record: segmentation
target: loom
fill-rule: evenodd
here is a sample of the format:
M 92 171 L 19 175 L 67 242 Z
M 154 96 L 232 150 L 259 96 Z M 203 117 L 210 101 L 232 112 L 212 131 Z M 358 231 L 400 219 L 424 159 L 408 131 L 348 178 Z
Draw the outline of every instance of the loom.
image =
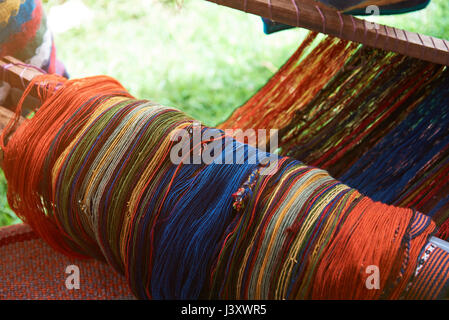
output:
M 439 65 L 449 65 L 449 45 L 447 41 L 383 26 L 377 28 L 369 29 L 363 21 L 340 13 L 326 6 L 318 5 L 312 1 L 303 1 L 299 2 L 284 0 L 273 0 L 268 2 L 260 0 L 224 0 L 217 3 L 293 26 L 303 27 L 312 30 L 371 47 L 382 49 Z M 53 297 L 60 298 L 128 298 L 133 297 L 121 275 L 111 278 L 110 274 L 115 274 L 109 267 L 101 263 L 93 261 L 81 261 L 61 256 L 50 250 L 42 240 L 38 240 L 38 236 L 25 225 L 4 228 L 0 237 L 0 243 L 4 244 L 5 256 L 9 254 L 16 256 L 20 255 L 23 260 L 32 259 L 28 256 L 30 247 L 40 253 L 34 258 L 39 259 L 41 255 L 51 256 L 55 264 L 51 266 L 46 265 L 42 266 L 39 272 L 46 273 L 65 268 L 65 266 L 73 264 L 81 265 L 87 273 L 104 281 L 93 281 L 88 284 L 90 288 L 87 295 L 83 292 L 60 290 L 56 281 L 46 279 L 42 280 L 38 276 L 32 280 L 37 289 L 33 292 L 21 292 L 16 295 L 25 298 L 42 298 L 41 294 L 50 288 Z M 21 91 L 28 87 L 29 93 L 21 103 L 26 110 L 28 105 L 30 110 L 34 110 L 41 100 L 41 91 L 45 84 L 33 82 L 34 77 L 43 75 L 41 71 L 11 57 L 4 57 L 0 62 L 3 72 L 3 80 L 7 82 L 13 87 L 11 100 L 18 104 L 21 97 Z M 20 282 L 20 270 L 14 269 L 14 264 L 12 260 L 8 268 L 10 273 L 5 276 L 15 280 L 10 282 L 0 292 L 12 291 Z M 11 119 L 18 116 L 11 111 L 0 107 L 0 122 L 5 128 Z M 448 242 L 433 236 L 429 242 L 441 250 L 449 252 Z M 18 120 L 18 124 L 25 120 Z M 97 295 L 101 291 L 103 295 Z M 30 83 L 35 86 L 29 87 Z

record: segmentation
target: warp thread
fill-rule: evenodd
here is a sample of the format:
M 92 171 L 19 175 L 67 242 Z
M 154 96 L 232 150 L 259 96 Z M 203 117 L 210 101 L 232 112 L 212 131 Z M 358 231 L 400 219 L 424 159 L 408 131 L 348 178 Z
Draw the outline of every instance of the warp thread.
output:
M 385 51 L 361 46 L 357 47 L 352 43 L 329 37 L 319 40 L 316 33 L 310 33 L 304 42 L 273 78 L 243 106 L 235 110 L 229 119 L 218 127 L 223 128 L 231 127 L 245 130 L 251 128 L 279 129 L 279 144 L 281 155 L 293 157 L 308 164 L 328 170 L 332 175 L 376 200 L 389 204 L 413 208 L 431 216 L 440 228 L 438 236 L 449 239 L 449 174 L 449 114 L 446 107 L 449 101 L 449 71 L 447 67 Z

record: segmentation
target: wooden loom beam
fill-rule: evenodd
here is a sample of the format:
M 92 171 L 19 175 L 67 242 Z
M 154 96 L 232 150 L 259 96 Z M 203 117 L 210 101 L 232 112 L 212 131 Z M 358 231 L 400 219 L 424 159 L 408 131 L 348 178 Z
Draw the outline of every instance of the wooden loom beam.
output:
M 8 82 L 11 85 L 12 89 L 25 89 L 33 78 L 37 75 L 43 74 L 40 71 L 28 68 L 26 65 L 19 60 L 11 57 L 0 58 L 0 66 L 3 71 L 3 80 Z M 12 111 L 0 106 L 0 133 L 2 132 L 9 122 L 9 121 L 15 117 L 15 113 Z M 441 239 L 435 237 L 431 237 L 430 241 L 440 248 L 449 253 L 449 243 Z M 4 154 L 0 147 L 0 167 L 2 167 Z M 35 97 L 35 103 L 37 100 L 37 90 L 35 89 L 30 92 L 30 95 Z M 22 116 L 18 122 L 18 126 L 25 120 Z M 5 66 L 9 66 L 6 69 Z
M 449 41 L 379 24 L 375 28 L 373 23 L 343 14 L 336 10 L 313 0 L 206 0 L 214 3 L 250 13 L 270 19 L 274 21 L 315 31 L 320 32 L 373 47 L 395 52 L 423 60 L 444 65 L 449 65 Z

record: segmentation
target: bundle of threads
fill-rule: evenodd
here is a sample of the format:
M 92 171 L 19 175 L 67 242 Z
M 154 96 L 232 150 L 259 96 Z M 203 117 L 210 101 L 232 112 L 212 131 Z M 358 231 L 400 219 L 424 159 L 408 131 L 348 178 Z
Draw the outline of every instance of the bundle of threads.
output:
M 254 147 L 237 141 L 220 130 L 200 125 L 203 140 L 200 145 L 188 142 L 186 159 L 193 157 L 209 143 L 221 146 L 221 152 L 210 153 L 213 162 L 190 163 L 186 161 L 173 163 L 173 150 L 179 151 L 178 132 L 192 134 L 195 121 L 177 109 L 161 106 L 149 101 L 135 99 L 115 80 L 105 76 L 68 80 L 52 75 L 43 75 L 35 78 L 26 90 L 17 110 L 17 116 L 2 133 L 1 146 L 4 151 L 3 167 L 8 183 L 8 201 L 13 210 L 56 250 L 73 257 L 92 257 L 106 261 L 125 276 L 136 297 L 144 299 L 189 299 L 206 298 L 249 299 L 359 299 L 440 298 L 448 296 L 449 272 L 449 254 L 430 245 L 429 240 L 437 228 L 431 219 L 415 210 L 396 207 L 377 202 L 333 178 L 324 170 L 309 166 L 289 157 L 261 156 Z M 21 105 L 33 86 L 45 83 L 38 90 L 42 105 L 32 118 L 27 120 L 13 132 L 14 125 L 21 113 Z M 372 265 L 380 270 L 378 284 L 374 289 L 367 284 Z M 340 45 L 341 57 L 348 56 L 346 46 Z M 234 164 L 222 164 L 230 156 Z
M 269 82 L 244 105 L 236 110 L 219 128 L 259 129 L 279 128 L 280 154 L 329 171 L 333 176 L 377 201 L 418 210 L 433 218 L 439 228 L 438 237 L 449 239 L 449 226 L 446 222 L 449 217 L 449 113 L 446 107 L 449 103 L 449 71 L 447 67 L 426 62 L 393 53 L 361 46 L 332 37 L 323 38 L 311 32 L 292 57 Z
M 335 9 L 346 14 L 357 15 L 372 15 L 372 6 L 378 7 L 377 15 L 389 15 L 405 13 L 423 9 L 430 3 L 430 0 L 318 0 L 313 2 L 316 5 L 321 4 Z M 264 33 L 269 34 L 288 29 L 293 28 L 293 26 L 286 25 L 266 18 L 262 18 L 264 27 Z M 296 8 L 298 6 L 294 0 L 292 2 Z
M 0 56 L 12 56 L 30 65 L 41 69 L 50 73 L 54 73 L 68 77 L 68 75 L 63 64 L 56 57 L 56 50 L 51 31 L 48 26 L 46 16 L 42 6 L 41 0 L 5 0 L 0 2 Z M 7 99 L 10 91 L 9 84 L 0 80 L 0 104 L 7 106 L 11 104 Z

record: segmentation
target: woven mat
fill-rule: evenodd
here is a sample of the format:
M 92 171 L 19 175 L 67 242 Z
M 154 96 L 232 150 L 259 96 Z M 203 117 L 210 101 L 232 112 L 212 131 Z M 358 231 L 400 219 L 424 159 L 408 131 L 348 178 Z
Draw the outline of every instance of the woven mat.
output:
M 106 264 L 95 260 L 81 260 L 69 258 L 56 252 L 35 234 L 30 227 L 24 224 L 0 228 L 0 299 L 57 299 L 62 300 L 97 299 L 101 300 L 108 299 L 134 299 L 124 278 Z M 79 289 L 67 289 L 65 280 L 71 275 L 66 273 L 67 266 L 77 266 L 79 270 Z

